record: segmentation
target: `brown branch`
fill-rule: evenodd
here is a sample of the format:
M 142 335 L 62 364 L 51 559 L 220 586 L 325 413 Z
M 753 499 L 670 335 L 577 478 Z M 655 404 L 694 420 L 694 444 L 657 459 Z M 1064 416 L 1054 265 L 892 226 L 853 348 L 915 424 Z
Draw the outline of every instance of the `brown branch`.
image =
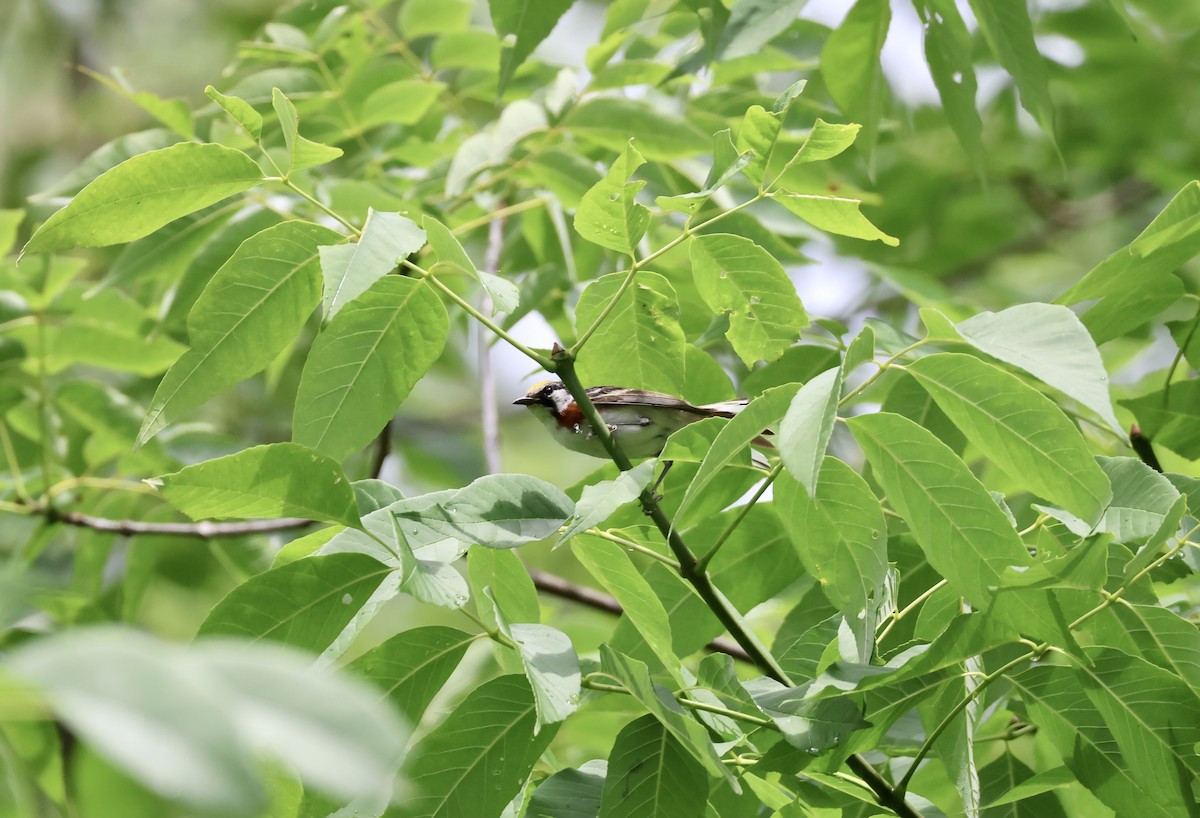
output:
M 136 520 L 101 518 L 77 512 L 66 512 L 48 511 L 46 515 L 49 520 L 83 528 L 129 536 L 144 535 L 159 535 L 189 537 L 207 539 L 218 537 L 250 535 L 295 529 L 310 525 L 315 521 L 302 518 L 289 518 L 235 522 L 200 521 L 191 523 L 179 522 L 145 522 Z

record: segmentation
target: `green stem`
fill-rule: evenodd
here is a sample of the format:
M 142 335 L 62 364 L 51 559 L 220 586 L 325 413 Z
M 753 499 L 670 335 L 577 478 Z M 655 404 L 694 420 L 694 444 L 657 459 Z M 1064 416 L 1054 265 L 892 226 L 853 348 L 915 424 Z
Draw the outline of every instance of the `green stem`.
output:
M 675 699 L 680 705 L 696 710 L 700 710 L 717 714 L 733 719 L 776 730 L 779 729 L 771 719 L 744 713 L 720 706 L 676 695 Z M 581 682 L 582 686 L 592 690 L 630 695 L 628 689 L 620 684 L 612 684 L 598 681 L 590 677 L 584 677 Z
M 746 504 L 741 507 L 736 515 L 709 549 L 697 562 L 697 569 L 703 573 L 711 561 L 735 530 L 742 522 L 762 496 L 782 471 L 783 465 L 781 460 L 770 471 L 755 493 Z
M 911 344 L 898 352 L 882 363 L 877 363 L 878 371 L 869 377 L 857 387 L 843 397 L 839 402 L 838 407 L 843 406 L 870 386 L 890 368 L 895 365 L 897 360 L 909 352 L 929 342 L 928 339 L 921 339 Z
M 528 357 L 548 372 L 556 372 L 556 364 L 554 360 L 527 347 L 518 341 L 502 328 L 447 286 L 429 271 L 406 259 L 402 261 L 403 266 L 419 275 L 439 290 L 478 322 Z
M 32 499 L 27 491 L 21 471 L 21 467 L 12 444 L 7 425 L 0 422 L 0 445 L 3 449 L 8 468 L 13 480 L 14 490 L 18 499 L 25 503 L 29 503 Z
M 530 199 L 493 211 L 484 216 L 465 222 L 452 229 L 452 233 L 457 236 L 465 234 L 475 229 L 524 211 L 545 205 L 546 199 L 542 197 L 535 197 Z
M 876 638 L 876 645 L 879 645 L 886 637 L 895 624 L 902 619 L 939 589 L 947 585 L 947 580 L 943 579 L 936 583 L 913 600 L 903 609 L 894 614 L 883 630 Z
M 337 221 L 349 230 L 355 238 L 361 237 L 361 230 L 348 220 L 304 190 L 286 176 L 269 181 L 277 181 L 324 213 Z
M 41 439 L 42 479 L 43 491 L 49 487 L 51 479 L 52 444 L 50 436 L 48 377 L 46 361 L 48 352 L 47 346 L 45 316 L 39 309 L 37 316 L 38 353 L 36 366 L 39 395 L 39 407 L 38 420 Z
M 620 545 L 628 550 L 636 552 L 660 562 L 677 571 L 679 566 L 676 562 L 669 557 L 631 540 L 601 529 L 594 527 L 584 532 Z

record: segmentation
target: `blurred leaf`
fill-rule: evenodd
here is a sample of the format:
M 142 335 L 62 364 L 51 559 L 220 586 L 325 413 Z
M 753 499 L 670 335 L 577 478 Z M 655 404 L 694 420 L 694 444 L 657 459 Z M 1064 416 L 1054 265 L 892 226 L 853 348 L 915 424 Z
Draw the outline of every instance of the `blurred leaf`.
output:
M 709 137 L 685 121 L 664 114 L 646 101 L 615 97 L 598 96 L 589 99 L 574 109 L 569 124 L 570 131 L 611 151 L 623 151 L 632 137 L 640 154 L 652 161 L 663 161 L 706 153 L 709 146 Z
M 301 376 L 293 420 L 293 440 L 340 460 L 362 449 L 376 437 L 418 381 L 441 354 L 449 331 L 448 316 L 438 297 L 425 282 L 401 276 L 385 276 L 377 280 L 335 317 L 315 339 Z
M 794 286 L 781 265 L 761 247 L 748 239 L 728 234 L 714 234 L 694 237 L 690 242 L 690 256 L 697 288 L 710 308 L 729 317 L 730 327 L 726 334 L 741 359 L 749 366 L 760 360 L 774 360 L 796 341 L 808 320 Z
M 787 30 L 796 19 L 808 0 L 743 0 L 734 5 L 711 58 L 714 62 L 758 53 L 764 45 Z
M 874 165 L 873 155 L 882 112 L 885 82 L 879 57 L 891 23 L 890 4 L 885 0 L 857 0 L 841 24 L 826 39 L 820 58 L 821 72 L 830 95 L 847 117 L 862 124 L 864 145 L 870 164 Z
M 23 250 L 22 254 L 43 253 L 79 247 L 96 247 L 128 242 L 146 236 L 174 220 L 255 186 L 262 181 L 262 174 L 257 164 L 242 152 L 214 144 L 200 144 L 187 142 L 135 156 L 107 171 L 85 186 L 68 205 L 55 213 L 36 230 Z
M 425 818 L 450 818 L 487 815 L 498 816 L 517 792 L 555 733 L 552 727 L 534 734 L 535 720 L 533 695 L 526 680 L 520 675 L 499 677 L 486 682 L 474 690 L 436 727 L 412 748 L 402 771 L 415 791 L 406 799 L 405 814 Z
M 645 715 L 625 725 L 617 736 L 610 753 L 598 814 L 599 818 L 668 818 L 703 814 L 708 784 L 705 769 L 653 715 Z
M 408 38 L 416 38 L 465 30 L 469 24 L 473 5 L 469 0 L 409 0 L 401 8 L 399 20 L 401 32 Z
M 420 121 L 444 92 L 446 87 L 441 83 L 422 80 L 401 80 L 383 86 L 371 93 L 363 104 L 363 113 L 359 123 L 360 127 L 365 129 L 388 123 L 412 125 Z
M 156 128 L 120 136 L 96 149 L 52 186 L 30 197 L 31 201 L 38 202 L 61 196 L 71 196 L 102 174 L 134 156 L 166 148 L 181 141 L 179 137 L 168 129 Z
M 623 288 L 628 273 L 611 273 L 591 282 L 583 292 L 576 308 L 576 321 L 581 333 L 612 308 L 580 352 L 578 360 L 579 377 L 586 383 L 597 385 L 617 384 L 629 388 L 648 389 L 677 395 L 682 391 L 685 378 L 685 338 L 678 322 L 678 297 L 669 281 L 657 273 L 639 271 L 633 285 Z
M 968 0 L 980 28 L 992 52 L 1000 63 L 1016 82 L 1021 104 L 1034 118 L 1044 133 L 1053 141 L 1055 137 L 1053 104 L 1049 93 L 1048 74 L 1044 59 L 1037 49 L 1028 8 L 1023 0 Z
M 290 221 L 265 229 L 243 242 L 215 274 L 189 313 L 188 328 L 192 347 L 169 370 L 157 388 L 138 437 L 137 444 L 142 445 L 175 418 L 267 366 L 298 333 L 320 300 L 320 281 L 317 252 L 319 246 L 342 238 L 332 230 L 305 222 Z
M 503 42 L 497 93 L 502 94 L 518 68 L 551 32 L 561 17 L 573 4 L 574 0 L 487 0 L 495 31 Z
M 271 518 L 297 516 L 360 527 L 359 515 L 353 491 L 339 465 L 331 459 L 295 443 L 279 443 L 250 448 L 236 454 L 201 462 L 160 478 L 162 495 L 173 505 L 193 519 L 266 517 Z
M 358 241 L 352 244 L 339 243 L 319 248 L 324 282 L 323 302 L 326 320 L 330 320 L 346 305 L 366 291 L 378 280 L 396 268 L 405 258 L 421 249 L 425 245 L 426 235 L 414 222 L 396 213 L 385 213 L 369 209 L 367 219 Z
M 977 83 L 973 64 L 971 36 L 953 0 L 920 0 L 916 5 L 924 27 L 924 53 L 947 118 L 959 142 L 980 178 L 984 178 L 985 159 L 981 136 L 982 120 L 976 103 Z

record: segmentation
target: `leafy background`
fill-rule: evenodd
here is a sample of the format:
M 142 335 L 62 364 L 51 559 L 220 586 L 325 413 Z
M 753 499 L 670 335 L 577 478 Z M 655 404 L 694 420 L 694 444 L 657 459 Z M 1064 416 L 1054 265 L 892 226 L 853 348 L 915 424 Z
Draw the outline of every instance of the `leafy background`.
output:
M 796 676 L 863 672 L 824 617 L 868 605 L 905 607 L 943 576 L 978 609 L 1005 583 L 1019 606 L 992 618 L 1084 661 L 1016 669 L 949 728 L 910 790 L 948 814 L 976 811 L 1023 783 L 994 814 L 1137 814 L 1155 803 L 1167 815 L 1196 807 L 1179 785 L 1194 768 L 1194 558 L 1157 562 L 1195 497 L 1196 133 L 1196 9 L 1163 1 L 1012 4 L 952 3 L 779 4 L 686 2 L 547 3 L 538 20 L 511 16 L 521 3 L 296 4 L 98 4 L 77 9 L 26 1 L 5 8 L 3 206 L 29 210 L 3 222 L 14 249 L 108 163 L 74 164 L 114 138 L 127 155 L 193 139 L 254 151 L 246 123 L 293 185 L 254 185 L 229 153 L 180 162 L 174 173 L 224 174 L 235 197 L 130 243 L 41 260 L 34 252 L 99 242 L 42 232 L 19 267 L 6 259 L 0 373 L 5 426 L 4 539 L 12 558 L 5 613 L 14 675 L 39 682 L 82 749 L 17 707 L 6 725 L 9 812 L 65 809 L 64 771 L 84 815 L 111 803 L 167 812 L 166 791 L 193 809 L 310 811 L 371 789 L 405 734 L 364 688 L 317 689 L 292 655 L 176 652 L 105 629 L 71 642 L 73 628 L 119 621 L 169 640 L 242 635 L 358 659 L 360 675 L 386 680 L 420 656 L 441 656 L 419 692 L 398 685 L 391 705 L 422 722 L 408 775 L 419 792 L 457 792 L 431 759 L 507 728 L 518 736 L 575 708 L 570 694 L 547 701 L 511 675 L 564 655 L 560 636 L 633 696 L 600 695 L 530 744 L 497 752 L 505 796 L 482 810 L 499 815 L 542 750 L 535 801 L 595 794 L 602 814 L 620 814 L 609 790 L 656 753 L 677 778 L 658 814 L 750 814 L 761 803 L 784 811 L 795 796 L 855 815 L 871 798 L 839 790 L 834 739 L 786 721 L 814 715 L 762 681 L 746 693 L 717 654 L 679 666 L 720 628 L 675 628 L 691 614 L 644 516 L 627 506 L 606 522 L 634 553 L 593 534 L 551 550 L 583 479 L 603 512 L 645 483 L 609 484 L 617 470 L 556 448 L 525 413 L 501 411 L 496 432 L 479 413 L 480 384 L 493 384 L 500 409 L 542 374 L 420 279 L 376 276 L 430 243 L 418 262 L 532 348 L 574 339 L 619 291 L 628 252 L 650 225 L 637 285 L 579 356 L 580 377 L 667 390 L 697 401 L 766 393 L 753 422 L 779 422 L 787 470 L 709 565 L 715 581 Z M 345 482 L 376 475 L 411 497 L 440 490 L 437 509 L 486 508 L 516 489 L 542 498 L 521 531 L 473 530 L 467 540 L 520 544 L 523 564 L 615 595 L 628 609 L 615 634 L 610 614 L 534 590 L 511 552 L 472 548 L 466 579 L 453 566 L 458 546 L 436 546 L 450 524 L 414 498 L 394 518 L 425 531 L 438 553 L 404 550 L 385 513 L 364 526 L 399 550 L 368 560 L 374 541 L 331 529 L 296 542 L 294 532 L 199 538 L 105 532 L 94 519 L 191 525 L 184 517 L 302 517 L 350 524 L 400 500 L 393 487 Z M 928 698 L 900 729 L 857 732 L 855 746 L 888 754 L 893 782 L 943 716 L 971 690 L 970 675 L 932 690 L 923 680 L 961 663 L 983 672 L 1007 667 L 1011 643 L 951 614 L 957 594 L 938 591 L 884 630 L 878 662 L 914 641 L 943 647 L 879 682 L 857 679 L 857 702 L 878 725 L 910 696 Z M 368 283 L 343 305 L 328 286 L 291 304 L 289 330 L 266 324 L 247 336 L 288 339 L 284 346 L 240 342 L 204 388 L 150 424 L 163 373 L 202 352 L 220 308 L 253 280 L 204 289 L 244 239 L 263 229 L 282 230 L 269 252 Z M 678 690 L 696 672 L 720 706 L 774 720 L 829 763 L 780 792 L 769 775 L 740 800 L 718 783 L 706 806 L 695 798 L 724 775 L 697 720 L 676 715 L 654 696 L 650 674 Z M 337 366 L 356 335 L 321 332 L 315 306 L 366 329 L 401 298 L 421 322 L 389 339 L 399 364 L 370 376 L 384 400 L 333 426 L 309 425 L 320 353 Z M 775 100 L 802 78 L 765 175 L 775 178 L 814 128 L 819 161 L 794 163 L 778 183 L 799 195 L 861 199 L 870 223 L 760 206 L 732 215 L 718 228 L 757 242 L 763 252 L 719 235 L 673 245 L 681 226 L 659 209 L 713 216 L 754 195 Z M 711 425 L 680 441 L 664 507 L 711 543 L 738 512 L 715 513 L 754 486 L 753 472 L 696 456 L 715 446 Z M 829 525 L 807 499 L 817 485 L 843 510 L 883 493 L 912 530 L 889 519 L 889 559 L 901 572 L 899 599 L 879 599 L 887 568 L 872 549 L 792 550 L 789 542 L 829 541 Z M 868 372 L 848 363 L 891 356 L 923 335 L 969 342 L 860 394 L 926 428 L 879 415 L 827 430 L 832 390 L 854 395 Z M 753 271 L 755 297 L 788 298 L 768 282 L 791 279 L 816 327 L 758 329 L 712 315 L 738 304 L 719 282 Z M 991 538 L 929 524 L 905 464 L 932 459 L 930 484 L 965 482 L 961 454 L 1005 506 L 978 490 L 953 498 Z M 1154 568 L 1128 605 L 1092 613 L 1102 572 L 1071 545 L 1092 532 L 1143 551 L 1124 576 Z M 172 735 L 113 742 L 114 722 L 91 721 L 97 700 L 196 716 Z M 989 328 L 985 313 L 1065 296 L 1103 351 L 1104 376 L 1061 312 L 1025 312 Z M 292 599 L 389 598 L 363 627 L 330 603 L 304 615 L 261 599 L 281 592 Z M 1149 476 L 1118 432 L 1137 420 L 1175 486 Z M 1044 556 L 1062 548 L 1065 564 L 1038 563 L 1025 584 L 1002 574 L 1026 559 L 1005 510 Z M 414 800 L 413 813 L 475 814 L 486 778 L 439 806 Z M 881 516 L 842 511 L 833 540 L 849 544 L 881 527 Z M 490 649 L 475 623 L 450 609 L 469 593 L 474 617 L 526 650 Z M 312 746 L 270 738 L 271 717 L 324 738 Z M 1098 755 L 1064 750 L 1097 707 L 1107 725 L 1084 737 Z M 188 34 L 164 47 L 160 15 L 179 10 Z M 357 251 L 333 246 L 346 229 L 308 197 L 364 232 Z M 95 690 L 55 685 L 112 664 L 128 674 L 96 675 Z M 223 786 L 181 789 L 180 766 L 203 771 Z M 1079 692 L 1094 688 L 1125 690 L 1114 713 Z M 188 747 L 190 765 L 146 764 L 165 747 Z M 519 283 L 519 308 L 502 282 L 461 275 L 471 265 Z M 1128 714 L 1160 728 L 1145 759 L 1128 749 L 1147 738 Z M 763 769 L 804 767 L 781 742 Z M 472 482 L 489 471 L 533 475 L 545 482 Z M 120 218 L 103 244 L 132 240 L 135 218 Z M 283 212 L 322 222 L 321 228 L 273 227 Z M 955 573 L 972 548 L 991 576 Z M 820 717 L 848 732 L 861 716 L 844 711 Z M 211 93 L 206 86 L 253 102 L 253 113 Z M 813 377 L 844 360 L 837 382 Z M 399 403 L 383 447 L 375 437 Z M 1058 389 L 1048 401 L 1028 374 Z M 138 479 L 176 473 L 152 490 Z M 489 375 L 478 351 L 494 343 Z M 592 759 L 610 759 L 604 785 Z

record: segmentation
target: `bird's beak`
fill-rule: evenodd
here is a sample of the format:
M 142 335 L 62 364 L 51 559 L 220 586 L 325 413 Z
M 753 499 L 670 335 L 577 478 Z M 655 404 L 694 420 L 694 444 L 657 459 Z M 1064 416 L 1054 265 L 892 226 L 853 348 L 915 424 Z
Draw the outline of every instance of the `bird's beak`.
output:
M 526 395 L 513 401 L 513 405 L 530 405 L 536 402 L 535 399 L 527 395 Z

